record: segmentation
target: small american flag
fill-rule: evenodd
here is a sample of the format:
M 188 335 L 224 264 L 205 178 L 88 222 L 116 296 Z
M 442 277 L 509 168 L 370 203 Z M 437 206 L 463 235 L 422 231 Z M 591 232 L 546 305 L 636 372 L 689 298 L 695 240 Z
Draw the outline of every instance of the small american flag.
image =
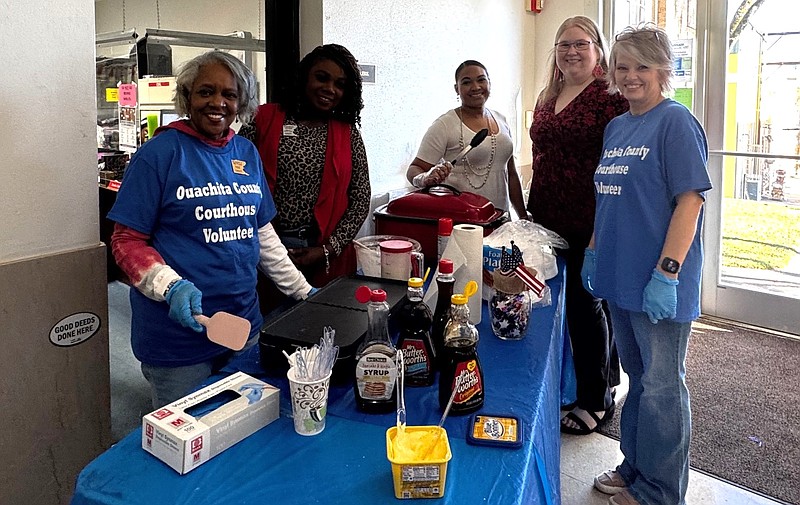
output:
M 507 252 L 507 247 L 503 246 L 501 251 L 500 268 L 499 270 L 501 275 L 508 276 L 514 275 L 521 279 L 526 286 L 533 291 L 537 296 L 541 297 L 546 285 L 538 279 L 525 267 L 523 259 L 523 254 L 517 245 L 511 240 L 511 252 Z

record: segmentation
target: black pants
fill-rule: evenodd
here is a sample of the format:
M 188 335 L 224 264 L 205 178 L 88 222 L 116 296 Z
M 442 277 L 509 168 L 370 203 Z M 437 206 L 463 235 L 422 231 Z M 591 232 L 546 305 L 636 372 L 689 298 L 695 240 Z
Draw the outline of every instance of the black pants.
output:
M 612 402 L 610 388 L 619 384 L 620 370 L 619 360 L 614 343 L 610 316 L 605 301 L 594 297 L 582 286 L 581 275 L 585 245 L 575 241 L 569 241 L 571 248 L 567 250 L 560 250 L 558 254 L 566 260 L 566 286 L 565 297 L 567 326 L 572 348 L 577 387 L 577 406 L 589 411 L 600 411 L 609 408 Z

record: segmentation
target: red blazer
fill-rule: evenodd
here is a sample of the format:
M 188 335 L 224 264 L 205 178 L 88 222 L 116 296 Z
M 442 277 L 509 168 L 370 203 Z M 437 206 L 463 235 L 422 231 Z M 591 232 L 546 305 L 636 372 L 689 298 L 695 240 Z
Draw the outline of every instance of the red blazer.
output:
M 337 120 L 330 120 L 328 124 L 328 135 L 326 145 L 326 156 L 319 196 L 314 209 L 314 215 L 321 232 L 320 245 L 328 240 L 349 205 L 348 190 L 352 173 L 351 125 Z M 278 149 L 286 114 L 278 104 L 264 104 L 259 107 L 255 119 L 257 146 L 270 190 L 273 194 L 276 182 Z M 324 265 L 312 272 L 305 272 L 311 284 L 320 287 L 334 278 L 354 273 L 356 266 L 355 250 L 352 243 L 346 246 L 339 257 L 331 259 L 330 273 L 326 275 Z

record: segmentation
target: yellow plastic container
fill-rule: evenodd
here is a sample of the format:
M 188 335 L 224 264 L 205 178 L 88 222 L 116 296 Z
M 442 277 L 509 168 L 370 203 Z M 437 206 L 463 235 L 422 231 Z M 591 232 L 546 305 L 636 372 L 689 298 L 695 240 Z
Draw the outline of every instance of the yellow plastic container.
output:
M 399 499 L 438 498 L 444 496 L 447 469 L 447 465 L 452 456 L 446 430 L 437 426 L 405 426 L 405 441 L 417 441 L 428 434 L 433 438 L 439 433 L 438 439 L 434 439 L 435 444 L 429 444 L 410 449 L 395 446 L 398 428 L 394 426 L 386 431 L 387 458 L 391 462 L 395 496 Z

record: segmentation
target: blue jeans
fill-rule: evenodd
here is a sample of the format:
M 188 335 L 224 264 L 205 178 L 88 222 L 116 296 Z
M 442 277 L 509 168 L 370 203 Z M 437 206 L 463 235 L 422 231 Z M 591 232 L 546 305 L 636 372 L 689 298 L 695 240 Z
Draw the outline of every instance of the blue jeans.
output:
M 192 365 L 172 367 L 153 366 L 145 363 L 141 363 L 141 369 L 144 376 L 150 385 L 153 408 L 158 409 L 175 401 L 198 389 L 209 377 L 218 372 L 226 365 L 235 358 L 246 351 L 258 342 L 258 335 L 250 338 L 243 349 L 237 352 L 228 351 L 210 360 Z
M 685 361 L 691 324 L 664 320 L 652 325 L 645 313 L 625 310 L 609 302 L 617 346 L 622 365 L 630 380 L 630 388 L 620 416 L 620 448 L 625 458 L 617 470 L 628 485 L 629 492 L 643 505 L 684 505 L 689 475 L 689 449 L 691 426 L 689 393 L 685 383 Z

